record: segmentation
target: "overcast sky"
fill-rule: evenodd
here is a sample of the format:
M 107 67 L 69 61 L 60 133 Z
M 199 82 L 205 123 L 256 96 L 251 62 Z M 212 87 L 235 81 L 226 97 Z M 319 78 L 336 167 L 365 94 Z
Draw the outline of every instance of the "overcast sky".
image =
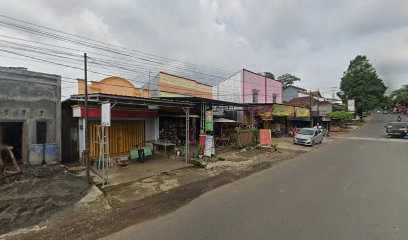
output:
M 327 91 L 334 86 L 338 86 L 343 72 L 347 68 L 349 61 L 359 54 L 366 54 L 389 88 L 395 88 L 408 83 L 408 0 L 374 0 L 370 1 L 342 0 L 253 0 L 249 1 L 241 0 L 178 0 L 166 1 L 152 0 L 140 1 L 122 0 L 108 1 L 98 0 L 70 1 L 62 0 L 36 1 L 28 0 L 10 1 L 0 0 L 0 13 L 9 16 L 125 47 L 175 59 L 232 71 L 244 68 L 257 72 L 269 71 L 277 75 L 291 73 L 301 78 L 300 86 Z M 79 71 L 3 57 L 0 52 L 0 66 L 25 66 L 33 70 L 49 72 L 71 77 L 83 77 Z M 0 26 L 0 32 L 26 38 L 31 36 L 21 33 L 13 32 Z M 68 86 L 64 91 L 67 95 L 76 89 Z

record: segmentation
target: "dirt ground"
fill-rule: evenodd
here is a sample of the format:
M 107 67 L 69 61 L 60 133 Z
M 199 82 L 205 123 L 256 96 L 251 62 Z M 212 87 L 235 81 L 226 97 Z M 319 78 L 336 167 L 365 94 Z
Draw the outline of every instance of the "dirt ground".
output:
M 109 187 L 103 189 L 104 199 L 108 200 L 110 207 L 106 208 L 106 201 L 99 200 L 88 204 L 75 204 L 74 207 L 67 208 L 53 215 L 33 228 L 4 236 L 8 239 L 95 239 L 102 237 L 131 225 L 164 215 L 184 205 L 205 192 L 280 163 L 300 153 L 298 152 L 284 150 L 272 153 L 265 150 L 258 150 L 254 149 L 237 153 L 247 160 L 238 162 L 228 161 L 216 162 L 207 169 L 200 169 L 192 167 L 188 167 L 163 173 L 159 175 Z M 225 153 L 224 156 L 234 158 L 236 153 Z
M 79 200 L 82 195 L 89 188 L 89 184 L 81 178 L 66 172 L 65 169 L 58 165 L 55 166 L 23 167 L 23 174 L 12 178 L 3 180 L 0 184 L 0 234 L 16 229 L 33 225 L 38 223 L 46 219 L 54 213 L 72 205 Z

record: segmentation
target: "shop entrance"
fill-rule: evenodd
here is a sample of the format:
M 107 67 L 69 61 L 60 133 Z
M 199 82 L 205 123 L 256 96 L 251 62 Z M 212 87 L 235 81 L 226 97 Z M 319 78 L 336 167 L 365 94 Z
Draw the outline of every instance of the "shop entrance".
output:
M 24 156 L 23 151 L 23 122 L 0 122 L 0 145 L 5 145 L 14 147 L 13 148 L 13 153 L 16 159 L 21 162 L 23 160 L 21 156 Z M 2 158 L 6 160 L 9 156 L 5 153 L 7 152 L 2 152 Z

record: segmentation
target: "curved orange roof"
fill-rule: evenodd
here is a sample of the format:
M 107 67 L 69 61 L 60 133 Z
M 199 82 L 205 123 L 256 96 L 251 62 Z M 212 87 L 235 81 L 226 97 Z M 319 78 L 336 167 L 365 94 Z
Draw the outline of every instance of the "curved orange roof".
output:
M 132 83 L 125 79 L 120 77 L 115 77 L 111 76 L 113 77 L 108 77 L 100 81 L 100 83 L 108 84 L 114 82 L 115 82 L 115 85 L 118 85 L 118 83 L 122 83 L 120 84 L 121 86 L 123 82 L 123 86 L 135 88 L 135 87 Z

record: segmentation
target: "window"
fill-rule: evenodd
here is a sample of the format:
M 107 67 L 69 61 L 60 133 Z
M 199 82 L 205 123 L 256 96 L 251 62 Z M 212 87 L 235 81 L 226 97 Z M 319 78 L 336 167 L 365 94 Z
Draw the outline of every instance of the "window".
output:
M 46 143 L 47 129 L 47 123 L 45 122 L 40 122 L 40 121 L 36 123 L 37 142 L 37 144 L 44 144 Z
M 253 103 L 258 103 L 258 90 L 253 90 Z
M 277 99 L 277 97 L 278 96 L 274 95 L 272 97 L 272 102 L 275 103 L 276 103 Z

